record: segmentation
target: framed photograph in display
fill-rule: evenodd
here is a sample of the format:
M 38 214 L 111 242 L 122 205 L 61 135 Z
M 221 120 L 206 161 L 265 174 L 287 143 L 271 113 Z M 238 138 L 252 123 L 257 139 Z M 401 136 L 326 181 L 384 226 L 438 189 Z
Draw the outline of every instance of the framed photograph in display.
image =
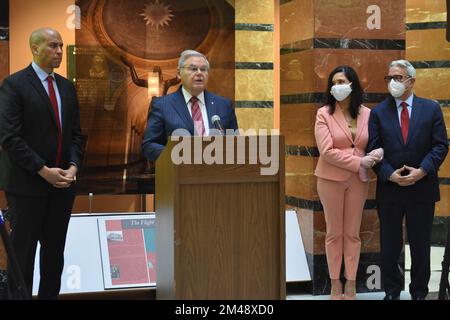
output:
M 155 237 L 155 214 L 144 215 L 113 217 L 102 217 L 97 219 L 99 233 L 100 247 L 104 285 L 105 289 L 156 286 L 156 260 Z

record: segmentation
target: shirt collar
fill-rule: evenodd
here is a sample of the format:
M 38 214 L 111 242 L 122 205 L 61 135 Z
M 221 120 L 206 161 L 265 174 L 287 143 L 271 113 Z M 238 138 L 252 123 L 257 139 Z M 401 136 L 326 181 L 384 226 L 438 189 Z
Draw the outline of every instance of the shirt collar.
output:
M 192 96 L 182 85 L 182 91 L 186 104 L 187 106 Z M 205 105 L 204 91 L 203 91 L 198 95 L 197 96 L 198 100 L 204 105 Z
M 412 107 L 413 103 L 414 94 L 411 94 L 406 100 L 398 99 L 400 98 L 395 98 L 395 100 L 397 108 L 399 108 L 402 106 L 400 105 L 404 100 L 408 105 L 410 107 Z
M 50 75 L 37 64 L 33 61 L 32 64 L 32 66 L 37 75 L 41 81 L 45 81 L 49 75 L 55 78 L 54 72 L 53 71 Z

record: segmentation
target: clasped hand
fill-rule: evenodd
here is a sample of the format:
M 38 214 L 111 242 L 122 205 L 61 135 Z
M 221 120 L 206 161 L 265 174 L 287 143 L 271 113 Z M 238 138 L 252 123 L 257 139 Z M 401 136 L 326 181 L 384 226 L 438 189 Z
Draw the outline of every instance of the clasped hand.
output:
M 394 171 L 391 176 L 389 180 L 401 186 L 409 186 L 413 185 L 418 181 L 423 178 L 426 174 L 424 170 L 420 168 L 415 168 L 404 165 L 404 166 Z M 408 174 L 403 176 L 401 175 L 405 170 L 410 172 Z
M 66 188 L 70 187 L 72 183 L 76 181 L 75 178 L 77 170 L 75 166 L 70 166 L 70 168 L 66 170 L 59 168 L 49 168 L 45 166 L 38 173 L 51 185 L 56 188 Z

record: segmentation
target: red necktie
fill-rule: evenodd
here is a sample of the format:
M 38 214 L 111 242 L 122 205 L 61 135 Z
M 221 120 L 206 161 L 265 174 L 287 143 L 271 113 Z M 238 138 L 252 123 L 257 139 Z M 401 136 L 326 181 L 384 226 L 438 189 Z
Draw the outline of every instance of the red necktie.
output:
M 191 100 L 191 105 L 192 117 L 194 124 L 195 131 L 201 136 L 203 136 L 205 132 L 205 129 L 202 116 L 199 105 L 199 101 L 197 97 L 193 96 L 192 96 L 190 100 Z
M 401 104 L 402 108 L 401 115 L 401 129 L 404 142 L 404 144 L 406 144 L 408 133 L 409 128 L 409 124 L 410 118 L 409 120 L 409 115 L 407 107 L 409 105 L 405 102 L 402 102 Z
M 54 80 L 52 76 L 48 76 L 47 78 L 48 86 L 48 90 L 49 96 L 54 112 L 57 125 L 58 133 L 58 137 L 57 154 L 55 164 L 56 168 L 60 166 L 61 159 L 62 141 L 61 127 L 57 100 L 53 84 L 53 80 Z

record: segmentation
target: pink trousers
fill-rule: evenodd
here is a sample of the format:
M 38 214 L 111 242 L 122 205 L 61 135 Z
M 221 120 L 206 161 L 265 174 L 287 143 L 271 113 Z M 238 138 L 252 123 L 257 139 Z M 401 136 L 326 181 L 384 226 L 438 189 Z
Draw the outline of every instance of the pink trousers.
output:
M 360 180 L 359 175 L 355 172 L 347 181 L 339 182 L 318 178 L 317 188 L 320 199 L 323 206 L 326 224 L 326 233 L 325 246 L 330 278 L 339 280 L 342 263 L 344 257 L 345 273 L 346 280 L 356 280 L 356 275 L 358 267 L 361 247 L 361 241 L 359 235 L 364 205 L 368 194 L 368 183 Z

